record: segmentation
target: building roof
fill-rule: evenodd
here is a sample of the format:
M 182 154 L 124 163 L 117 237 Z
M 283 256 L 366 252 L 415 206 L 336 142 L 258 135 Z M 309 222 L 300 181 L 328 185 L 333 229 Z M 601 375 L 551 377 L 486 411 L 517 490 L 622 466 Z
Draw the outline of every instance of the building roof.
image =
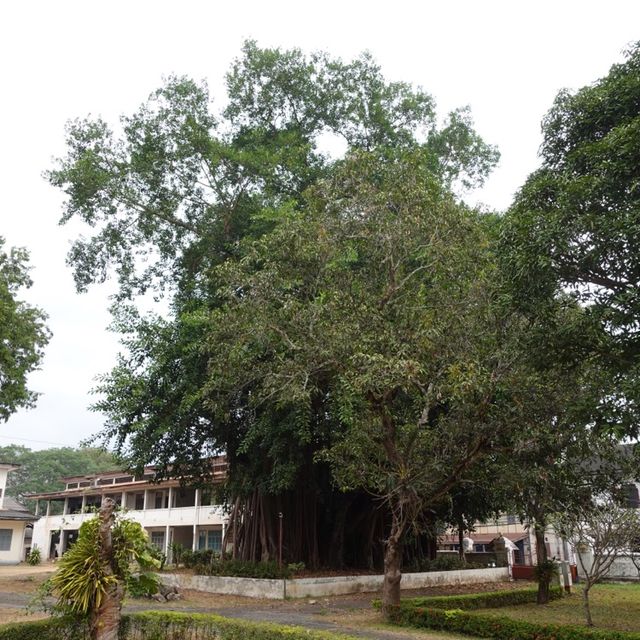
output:
M 88 481 L 84 485 L 60 490 L 27 494 L 26 497 L 32 499 L 55 500 L 62 500 L 66 498 L 81 497 L 85 495 L 103 495 L 135 490 L 143 491 L 147 489 L 151 490 L 155 488 L 159 490 L 170 487 L 179 487 L 185 485 L 185 478 L 173 478 L 160 481 L 155 481 L 153 477 L 146 477 L 138 478 L 123 471 L 110 471 L 78 476 L 70 476 L 61 479 L 69 486 L 70 481 Z M 213 484 L 218 484 L 226 479 L 227 464 L 224 455 L 212 459 L 211 473 L 208 480 Z M 145 467 L 145 472 L 151 472 L 156 467 Z M 111 481 L 105 483 L 105 479 Z
M 38 517 L 34 515 L 24 506 L 11 497 L 5 495 L 3 503 L 3 506 L 0 510 L 0 521 L 5 520 L 34 521 L 38 519 Z

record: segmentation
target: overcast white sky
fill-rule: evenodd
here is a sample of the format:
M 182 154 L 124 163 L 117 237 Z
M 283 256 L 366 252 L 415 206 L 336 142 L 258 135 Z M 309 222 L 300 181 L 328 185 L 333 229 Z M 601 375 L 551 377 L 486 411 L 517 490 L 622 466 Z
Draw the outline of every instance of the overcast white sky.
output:
M 622 49 L 640 37 L 640 3 L 636 0 L 503 2 L 484 0 L 437 2 L 327 0 L 318 3 L 272 0 L 227 2 L 112 0 L 108 1 L 7 2 L 0 5 L 0 66 L 2 85 L 0 108 L 0 232 L 10 244 L 30 249 L 34 287 L 23 296 L 46 310 L 53 335 L 40 371 L 31 375 L 31 387 L 42 393 L 36 409 L 20 412 L 0 426 L 0 445 L 15 443 L 39 449 L 59 445 L 75 445 L 100 429 L 103 417 L 87 410 L 95 376 L 111 368 L 118 348 L 117 337 L 107 332 L 108 284 L 81 295 L 75 293 L 70 269 L 65 266 L 66 252 L 76 229 L 58 226 L 62 197 L 40 177 L 53 158 L 62 155 L 64 121 L 91 113 L 112 122 L 137 107 L 171 73 L 207 79 L 214 98 L 223 95 L 222 77 L 246 38 L 255 38 L 261 46 L 300 47 L 306 50 L 323 49 L 347 59 L 366 49 L 372 52 L 388 78 L 421 85 L 435 97 L 440 113 L 457 106 L 470 105 L 480 134 L 500 148 L 503 160 L 486 186 L 475 198 L 497 209 L 507 208 L 514 192 L 537 165 L 541 119 L 561 87 L 578 88 L 605 74 L 612 63 L 622 60 Z

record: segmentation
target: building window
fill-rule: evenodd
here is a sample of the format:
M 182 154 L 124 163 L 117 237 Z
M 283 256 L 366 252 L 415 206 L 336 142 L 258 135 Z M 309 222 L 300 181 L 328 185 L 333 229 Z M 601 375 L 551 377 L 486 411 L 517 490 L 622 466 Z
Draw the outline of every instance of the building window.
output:
M 206 549 L 220 552 L 222 548 L 222 530 L 203 530 L 199 531 L 198 550 L 204 550 Z
M 201 506 L 212 506 L 216 505 L 216 497 L 213 490 L 209 489 L 203 489 L 201 493 L 201 503 L 200 501 Z
M 0 529 L 0 551 L 10 551 L 11 547 L 13 529 Z
M 156 492 L 155 496 L 155 500 L 154 504 L 156 509 L 168 508 L 168 492 Z
M 151 543 L 159 549 L 164 551 L 164 531 L 151 531 Z
M 512 525 L 517 523 L 517 517 L 514 515 L 507 515 L 507 524 L 511 524 Z
M 139 494 L 135 494 L 135 504 L 134 506 L 135 510 L 143 510 L 144 508 L 144 493 L 137 493 Z

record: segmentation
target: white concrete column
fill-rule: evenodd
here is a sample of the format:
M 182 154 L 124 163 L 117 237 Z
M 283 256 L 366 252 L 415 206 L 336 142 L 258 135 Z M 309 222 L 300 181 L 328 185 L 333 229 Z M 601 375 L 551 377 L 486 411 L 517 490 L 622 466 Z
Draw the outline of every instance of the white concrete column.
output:
M 148 503 L 149 490 L 145 488 L 144 493 L 144 499 L 143 510 L 145 511 L 149 508 Z
M 121 507 L 122 509 L 126 509 L 127 507 L 127 497 L 126 491 L 122 491 L 121 498 Z M 134 506 L 135 508 L 135 503 Z
M 82 496 L 81 513 L 85 513 L 86 505 L 86 495 L 84 495 Z
M 195 495 L 194 506 L 197 508 L 201 506 L 201 490 L 199 489 L 195 489 Z
M 38 516 L 40 515 L 40 500 L 38 499 L 36 500 L 35 509 L 35 515 Z
M 166 524 L 165 529 L 165 536 L 164 553 L 167 559 L 167 563 L 171 561 L 170 554 L 170 526 Z
M 19 555 L 21 562 L 26 561 L 25 550 L 25 543 L 24 539 L 25 535 L 25 525 L 23 524 L 21 529 L 20 532 L 20 555 Z M 33 545 L 33 538 L 31 544 Z
M 65 497 L 64 502 L 63 511 L 63 515 L 67 515 L 68 513 L 68 501 L 69 501 L 68 497 Z
M 172 507 L 173 493 L 173 487 L 169 487 L 168 494 L 168 500 L 167 504 L 169 511 Z
M 60 548 L 59 557 L 62 557 L 66 550 L 67 538 L 65 530 L 60 529 L 60 538 L 59 542 Z
M 193 536 L 192 547 L 192 551 L 197 551 L 198 539 L 198 525 L 194 523 L 193 526 Z
M 49 499 L 47 502 L 46 516 L 49 517 L 50 515 L 51 506 L 51 502 Z

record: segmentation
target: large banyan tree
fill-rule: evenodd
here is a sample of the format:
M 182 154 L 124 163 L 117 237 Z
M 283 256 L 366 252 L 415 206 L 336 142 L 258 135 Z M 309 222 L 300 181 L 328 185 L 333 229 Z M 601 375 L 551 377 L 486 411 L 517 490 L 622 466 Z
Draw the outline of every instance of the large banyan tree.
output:
M 474 464 L 506 448 L 521 417 L 514 393 L 535 401 L 544 385 L 522 375 L 522 322 L 508 311 L 492 256 L 495 220 L 466 208 L 453 192 L 480 185 L 497 160 L 497 152 L 477 135 L 464 108 L 438 122 L 431 96 L 406 84 L 387 82 L 369 55 L 346 63 L 323 54 L 261 49 L 249 41 L 226 77 L 227 104 L 219 114 L 213 112 L 206 86 L 185 78 L 170 78 L 135 114 L 123 118 L 117 132 L 98 118 L 69 123 L 66 154 L 47 175 L 67 196 L 62 222 L 80 218 L 89 231 L 73 245 L 69 258 L 79 291 L 116 273 L 120 285 L 113 304 L 114 328 L 123 334 L 124 351 L 116 367 L 102 379 L 98 409 L 108 416 L 103 435 L 134 469 L 154 462 L 164 475 L 206 479 L 210 456 L 226 453 L 229 476 L 221 491 L 230 509 L 229 531 L 237 555 L 250 559 L 272 558 L 277 554 L 279 514 L 283 514 L 285 557 L 312 566 L 386 566 L 388 593 L 398 593 L 400 564 L 408 531 L 423 531 L 458 485 L 473 474 Z M 139 313 L 134 300 L 146 294 L 162 295 L 170 303 L 164 316 Z

